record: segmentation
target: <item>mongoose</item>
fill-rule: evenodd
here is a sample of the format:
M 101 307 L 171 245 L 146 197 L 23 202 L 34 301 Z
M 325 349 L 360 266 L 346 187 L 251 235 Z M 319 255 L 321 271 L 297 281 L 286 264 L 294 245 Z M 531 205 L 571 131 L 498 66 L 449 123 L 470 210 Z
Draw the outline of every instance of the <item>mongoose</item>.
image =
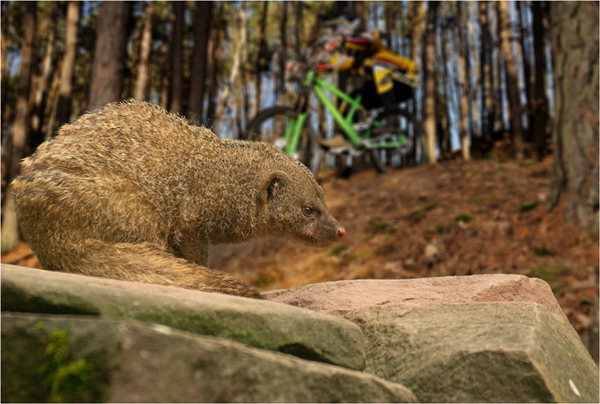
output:
M 237 243 L 262 236 L 279 236 L 315 246 L 327 246 L 345 236 L 345 231 L 328 211 L 323 190 L 306 167 L 275 147 L 265 143 L 222 139 L 206 128 L 191 125 L 183 118 L 152 104 L 131 100 L 112 104 L 82 116 L 73 123 L 62 126 L 56 136 L 43 143 L 32 156 L 23 160 L 21 174 L 12 182 L 18 218 L 22 234 L 40 261 L 47 269 L 158 284 L 180 286 L 199 290 L 253 297 L 260 297 L 256 289 L 231 276 L 206 268 L 210 244 Z

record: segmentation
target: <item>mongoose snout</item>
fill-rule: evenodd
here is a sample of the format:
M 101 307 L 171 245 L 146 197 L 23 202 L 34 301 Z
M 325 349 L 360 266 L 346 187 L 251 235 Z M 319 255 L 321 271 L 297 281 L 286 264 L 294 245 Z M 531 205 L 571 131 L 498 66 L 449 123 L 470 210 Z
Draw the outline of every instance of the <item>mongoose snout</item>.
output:
M 263 143 L 222 139 L 206 128 L 189 125 L 185 119 L 148 103 L 131 100 L 120 103 L 114 103 L 80 117 L 72 124 L 61 127 L 57 135 L 42 144 L 32 156 L 23 161 L 21 174 L 13 183 L 17 214 L 22 233 L 42 264 L 48 269 L 143 282 L 179 286 L 213 292 L 259 297 L 257 290 L 231 276 L 206 268 L 210 244 L 242 242 L 257 237 L 278 236 L 317 246 L 326 246 L 342 238 L 346 232 L 331 215 L 325 203 L 325 194 L 307 168 L 274 146 Z

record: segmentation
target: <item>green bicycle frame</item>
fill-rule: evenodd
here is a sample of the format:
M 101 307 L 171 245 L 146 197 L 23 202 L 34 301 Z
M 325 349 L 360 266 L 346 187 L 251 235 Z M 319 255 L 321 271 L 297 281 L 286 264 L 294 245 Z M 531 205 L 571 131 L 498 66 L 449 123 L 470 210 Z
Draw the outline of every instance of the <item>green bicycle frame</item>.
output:
M 355 147 L 360 147 L 362 144 L 360 136 L 354 128 L 352 121 L 355 114 L 361 107 L 361 97 L 353 98 L 341 90 L 318 77 L 315 77 L 315 73 L 312 69 L 307 74 L 304 86 L 313 86 L 314 93 L 327 109 Z M 310 113 L 306 111 L 299 114 L 297 121 L 291 121 L 286 129 L 285 137 L 286 143 L 285 152 L 292 156 L 297 147 L 300 137 L 300 133 Z M 336 96 L 350 105 L 350 109 L 345 118 L 328 97 L 325 91 L 329 92 Z M 370 145 L 371 148 L 389 148 L 402 147 L 406 145 L 407 141 L 404 136 L 400 136 L 399 141 L 390 143 L 375 143 Z M 370 136 L 370 130 L 364 135 L 368 139 Z M 375 122 L 374 126 L 382 125 L 378 122 Z

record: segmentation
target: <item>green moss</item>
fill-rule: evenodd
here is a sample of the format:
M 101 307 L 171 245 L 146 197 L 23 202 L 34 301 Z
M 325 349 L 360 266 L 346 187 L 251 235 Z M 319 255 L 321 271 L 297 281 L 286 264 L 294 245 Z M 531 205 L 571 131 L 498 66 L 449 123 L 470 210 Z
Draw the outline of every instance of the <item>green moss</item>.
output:
M 259 274 L 256 280 L 256 286 L 259 288 L 265 287 L 270 285 L 274 283 L 275 282 L 274 278 L 268 275 L 263 272 Z
M 417 209 L 410 212 L 409 217 L 413 222 L 417 223 L 424 219 L 426 216 L 426 212 L 422 209 Z
M 465 223 L 468 223 L 472 221 L 473 219 L 474 218 L 470 215 L 466 214 L 461 214 L 457 216 L 454 219 L 455 222 L 459 222 L 461 221 Z
M 536 202 L 529 202 L 531 203 L 526 203 L 520 206 L 519 211 L 519 213 L 524 213 L 530 211 L 534 209 L 538 206 L 538 203 Z
M 348 249 L 348 246 L 344 245 L 336 244 L 338 245 L 335 245 L 330 249 L 329 254 L 331 256 L 338 256 L 344 251 Z
M 74 402 L 81 401 L 83 391 L 90 389 L 90 375 L 93 370 L 93 365 L 87 363 L 85 359 L 72 360 L 72 356 L 70 350 L 68 342 L 68 331 L 64 330 L 54 330 L 50 335 L 50 340 L 46 348 L 45 360 L 41 370 L 44 375 L 44 386 L 47 390 L 49 394 L 49 400 L 52 402 Z
M 536 256 L 544 257 L 545 256 L 555 256 L 557 252 L 549 248 L 544 245 L 543 245 L 540 247 L 534 248 L 534 252 Z
M 438 203 L 436 202 L 434 202 L 430 204 L 425 207 L 424 210 L 427 211 L 427 212 L 432 210 L 436 208 L 437 206 L 438 208 Z

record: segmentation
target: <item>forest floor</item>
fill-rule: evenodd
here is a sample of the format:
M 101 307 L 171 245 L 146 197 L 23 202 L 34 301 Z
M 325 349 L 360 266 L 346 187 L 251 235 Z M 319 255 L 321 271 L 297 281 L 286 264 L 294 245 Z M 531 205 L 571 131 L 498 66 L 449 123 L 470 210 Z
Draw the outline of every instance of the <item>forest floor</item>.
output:
M 318 282 L 359 279 L 406 279 L 426 277 L 486 274 L 517 274 L 540 278 L 549 283 L 562 308 L 594 358 L 598 363 L 598 300 L 599 236 L 597 231 L 587 231 L 565 222 L 562 201 L 551 213 L 546 210 L 551 188 L 552 160 L 518 162 L 492 158 L 468 162 L 450 161 L 391 171 L 385 175 L 379 175 L 369 168 L 355 174 L 348 179 L 337 178 L 332 170 L 319 175 L 331 213 L 347 231 L 347 236 L 329 248 L 319 249 L 284 240 L 262 239 L 241 244 L 212 247 L 210 267 L 230 273 L 256 286 L 262 291 L 293 287 Z M 2 261 L 26 266 L 41 267 L 23 242 L 14 250 L 2 256 Z

